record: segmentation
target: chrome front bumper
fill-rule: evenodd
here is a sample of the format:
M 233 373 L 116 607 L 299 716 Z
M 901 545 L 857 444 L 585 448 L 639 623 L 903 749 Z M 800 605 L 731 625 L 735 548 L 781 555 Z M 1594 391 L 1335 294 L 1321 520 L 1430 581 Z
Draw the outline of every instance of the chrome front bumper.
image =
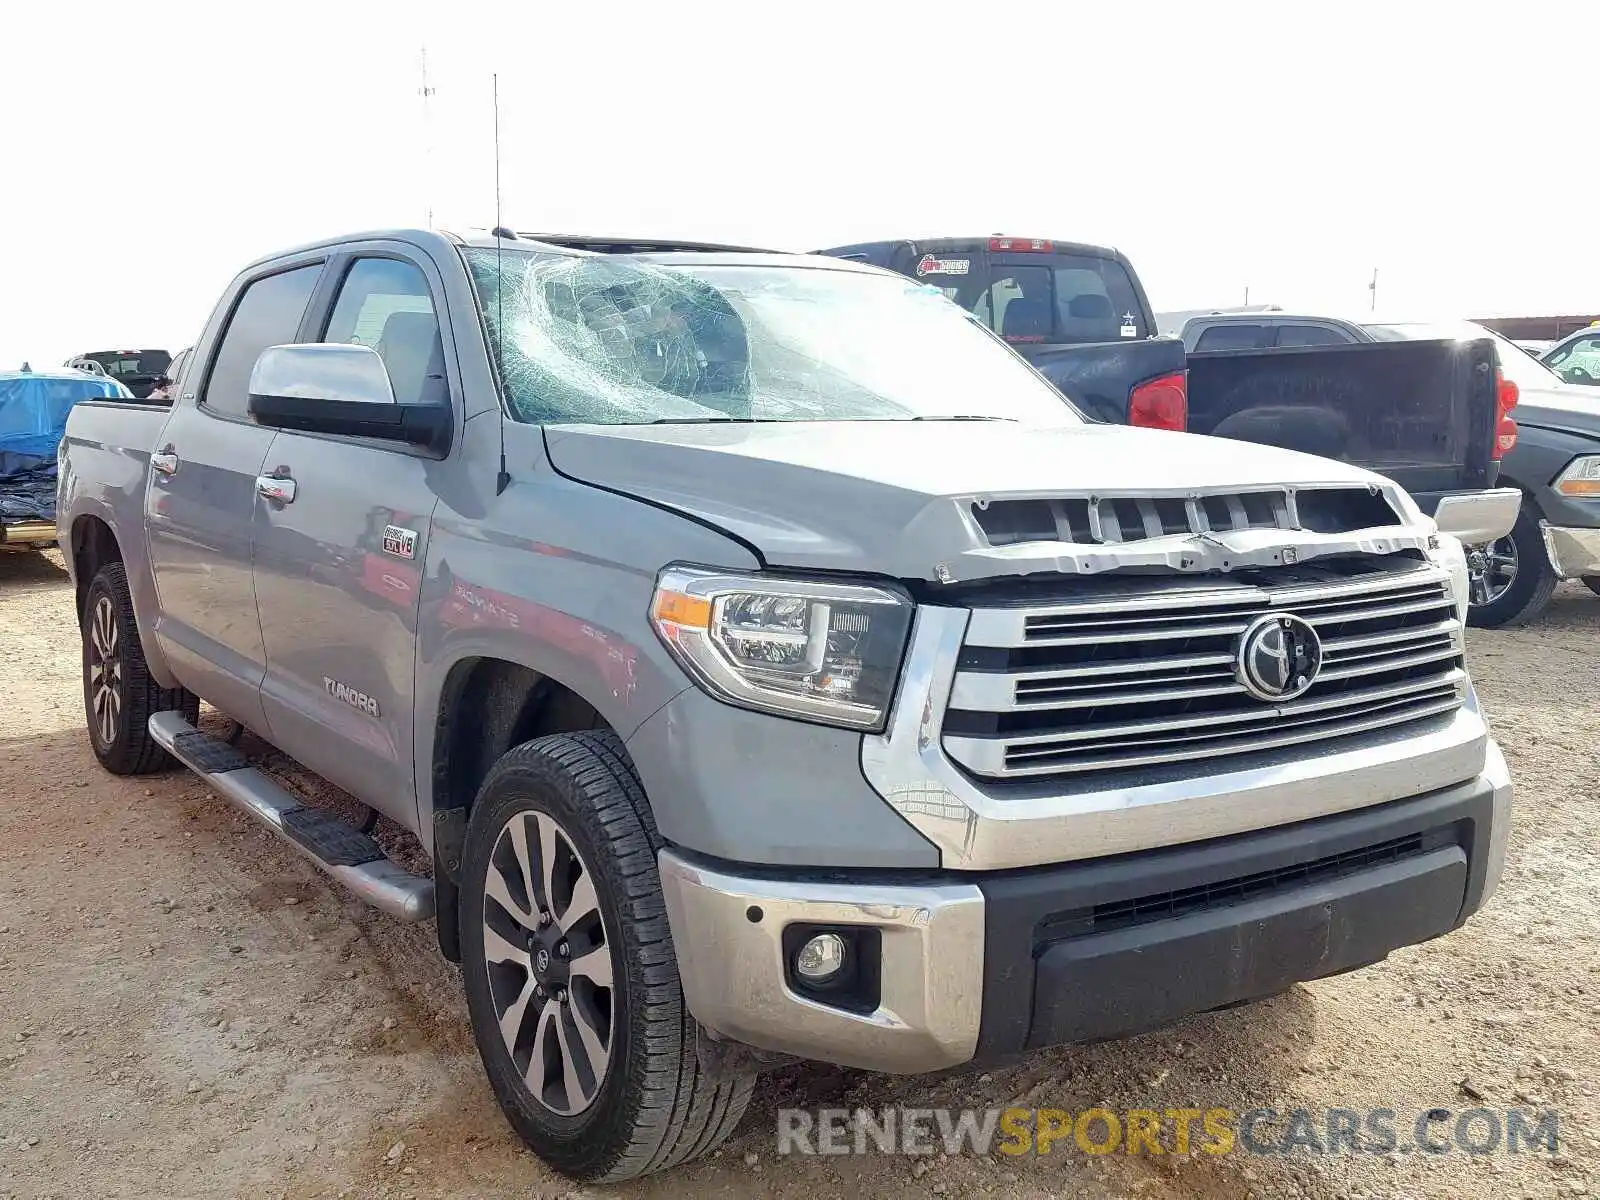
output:
M 1440 532 L 1452 535 L 1466 545 L 1481 545 L 1493 542 L 1509 534 L 1516 520 L 1522 500 L 1522 493 L 1514 487 L 1443 496 L 1439 501 L 1434 514 L 1434 520 Z
M 992 1051 L 990 1025 L 984 1025 L 984 998 L 1025 993 L 1035 988 L 1032 937 L 1012 938 L 1011 958 L 1001 944 L 1011 931 L 1000 930 L 995 945 L 986 945 L 986 892 L 977 883 L 940 881 L 898 885 L 809 882 L 738 875 L 696 864 L 670 850 L 662 850 L 659 867 L 686 1002 L 694 1018 L 714 1035 L 766 1050 L 858 1068 L 906 1074 L 938 1070 L 965 1063 L 979 1054 L 980 1036 Z M 851 1012 L 798 995 L 787 983 L 782 941 L 786 925 L 872 926 L 881 932 L 880 1004 L 874 1012 Z M 1450 790 L 1473 796 L 1479 821 L 1488 816 L 1488 837 L 1474 840 L 1471 856 L 1482 861 L 1482 889 L 1470 884 L 1465 903 L 1474 911 L 1491 895 L 1502 873 L 1510 825 L 1511 780 L 1499 748 L 1490 740 L 1478 778 Z M 1117 985 L 1096 969 L 1068 971 L 1067 1002 Z M 1247 943 L 1265 927 L 1240 901 L 1234 916 L 1238 938 Z M 1174 917 L 1162 932 L 1177 947 L 1196 920 Z M 1158 987 L 1168 1005 L 1205 1004 L 1205 998 Z M 1155 948 L 1133 955 L 1143 973 L 1166 961 Z M 1360 934 L 1381 941 L 1384 922 L 1367 920 Z M 1250 950 L 1267 962 L 1275 958 L 1273 944 Z M 1173 965 L 1174 980 L 1189 978 L 1181 961 Z M 1310 906 L 1317 910 L 1326 897 L 1315 891 Z M 1291 940 L 1301 942 L 1305 931 L 1297 927 Z M 1137 992 L 1132 1007 L 1148 1002 Z
M 982 892 L 972 884 L 865 886 L 744 878 L 702 867 L 664 849 L 659 855 L 659 869 L 686 1000 L 693 1016 L 716 1035 L 761 1048 L 852 1067 L 895 1073 L 917 1073 L 956 1065 L 971 1059 L 977 1046 L 983 977 L 984 905 Z M 881 1003 L 872 1013 L 847 1012 L 800 996 L 787 986 L 781 942 L 784 927 L 798 923 L 871 926 L 882 932 Z
M 1589 575 L 1600 575 L 1600 528 L 1559 527 L 1545 524 L 1542 530 L 1549 559 L 1554 570 L 1565 580 Z

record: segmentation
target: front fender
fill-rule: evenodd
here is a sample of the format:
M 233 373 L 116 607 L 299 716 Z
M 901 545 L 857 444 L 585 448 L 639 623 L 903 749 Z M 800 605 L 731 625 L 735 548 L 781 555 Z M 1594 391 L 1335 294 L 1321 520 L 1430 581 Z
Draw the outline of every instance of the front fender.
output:
M 678 559 L 739 570 L 756 566 L 749 553 L 732 540 L 681 516 L 550 474 L 540 474 L 513 485 L 481 519 L 453 515 L 442 505 L 435 514 L 421 587 L 417 648 L 414 741 L 421 829 L 430 829 L 433 814 L 432 771 L 440 708 L 452 669 L 468 659 L 494 659 L 520 665 L 563 685 L 591 705 L 623 740 L 691 683 L 654 634 L 647 616 L 658 570 Z

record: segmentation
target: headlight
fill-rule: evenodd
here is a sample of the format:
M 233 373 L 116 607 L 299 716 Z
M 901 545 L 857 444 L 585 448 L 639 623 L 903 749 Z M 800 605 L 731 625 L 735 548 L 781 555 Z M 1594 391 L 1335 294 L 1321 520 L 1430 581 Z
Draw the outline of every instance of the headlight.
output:
M 660 574 L 651 609 L 652 624 L 672 654 L 703 687 L 720 699 L 743 707 L 874 732 L 883 728 L 901 663 L 914 608 L 909 598 L 880 587 L 713 572 L 673 566 Z
M 1463 544 L 1453 535 L 1440 532 L 1435 535 L 1436 547 L 1429 551 L 1430 560 L 1450 571 L 1451 587 L 1458 620 L 1465 624 L 1468 613 L 1470 594 L 1470 574 Z
M 1574 497 L 1591 497 L 1600 496 L 1600 455 L 1586 455 L 1573 459 L 1554 482 L 1555 489 L 1564 495 Z

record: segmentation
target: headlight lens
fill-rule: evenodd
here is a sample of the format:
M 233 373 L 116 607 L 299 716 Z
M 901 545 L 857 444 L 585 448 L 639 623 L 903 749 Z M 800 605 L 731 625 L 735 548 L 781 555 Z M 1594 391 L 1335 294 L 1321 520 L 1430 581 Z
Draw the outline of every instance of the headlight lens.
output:
M 1557 491 L 1570 497 L 1591 497 L 1600 496 L 1600 455 L 1586 455 L 1574 459 L 1557 478 L 1554 485 Z
M 744 707 L 874 732 L 883 728 L 901 663 L 914 607 L 908 597 L 890 590 L 871 586 L 722 573 L 673 566 L 660 575 L 651 610 L 653 626 L 675 657 L 702 686 L 719 698 Z

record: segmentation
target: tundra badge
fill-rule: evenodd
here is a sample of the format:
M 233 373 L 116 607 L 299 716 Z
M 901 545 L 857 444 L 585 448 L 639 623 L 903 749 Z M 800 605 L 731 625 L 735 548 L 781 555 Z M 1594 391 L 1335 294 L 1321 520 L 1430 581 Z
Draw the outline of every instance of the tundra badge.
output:
M 378 702 L 369 695 L 358 691 L 341 682 L 325 676 L 323 681 L 326 690 L 329 695 L 350 705 L 364 712 L 369 716 L 376 719 L 380 715 Z
M 382 545 L 384 553 L 403 559 L 410 560 L 414 558 L 417 538 L 417 531 L 393 525 L 387 525 L 383 530 Z

